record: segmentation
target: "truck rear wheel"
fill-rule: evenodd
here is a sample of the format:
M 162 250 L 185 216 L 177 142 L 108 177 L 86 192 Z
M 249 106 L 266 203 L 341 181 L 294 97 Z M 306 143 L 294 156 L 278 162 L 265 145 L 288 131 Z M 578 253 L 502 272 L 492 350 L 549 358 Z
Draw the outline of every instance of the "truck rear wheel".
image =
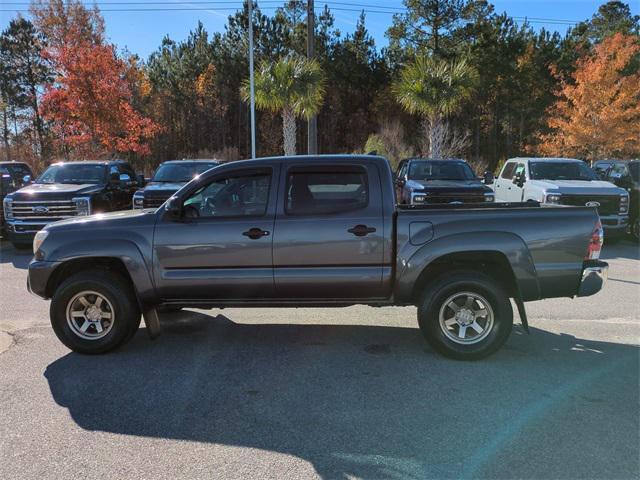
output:
M 141 315 L 135 296 L 130 285 L 120 275 L 104 270 L 96 270 L 77 273 L 66 280 L 57 288 L 53 296 L 50 309 L 51 322 L 55 333 L 62 343 L 75 352 L 87 354 L 101 354 L 115 349 L 131 339 L 140 325 Z
M 456 272 L 439 277 L 427 287 L 427 291 L 418 307 L 418 320 L 420 328 L 428 343 L 438 352 L 448 357 L 460 360 L 477 360 L 488 356 L 497 351 L 507 340 L 513 326 L 513 312 L 509 298 L 504 289 L 488 276 L 475 272 Z

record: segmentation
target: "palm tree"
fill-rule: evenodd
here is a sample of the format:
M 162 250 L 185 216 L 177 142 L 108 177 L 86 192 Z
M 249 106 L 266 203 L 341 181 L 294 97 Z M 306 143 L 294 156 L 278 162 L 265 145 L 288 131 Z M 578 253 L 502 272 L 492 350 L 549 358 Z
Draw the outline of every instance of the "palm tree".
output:
M 262 62 L 255 75 L 255 104 L 260 109 L 281 113 L 283 121 L 284 155 L 296 155 L 296 118 L 302 118 L 309 119 L 318 112 L 322 104 L 325 92 L 325 84 L 324 75 L 320 66 L 316 61 L 297 56 L 280 58 L 276 63 L 266 61 Z M 244 101 L 249 101 L 249 83 L 246 79 L 241 89 L 241 95 Z
M 468 64 L 466 60 L 448 61 L 435 57 L 420 56 L 416 58 L 414 62 L 403 69 L 398 80 L 392 87 L 397 100 L 404 109 L 412 114 L 418 114 L 423 117 L 429 138 L 429 155 L 433 158 L 441 158 L 446 140 L 442 130 L 447 130 L 446 118 L 457 112 L 464 100 L 470 97 L 477 77 L 475 69 Z

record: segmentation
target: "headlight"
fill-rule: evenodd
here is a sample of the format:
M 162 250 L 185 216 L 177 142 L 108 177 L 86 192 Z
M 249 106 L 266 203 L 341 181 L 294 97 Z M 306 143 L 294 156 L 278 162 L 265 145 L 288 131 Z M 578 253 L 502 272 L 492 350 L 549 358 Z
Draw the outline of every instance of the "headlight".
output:
M 4 197 L 6 198 L 3 201 L 3 205 L 4 215 L 6 219 L 13 219 L 13 215 L 12 204 L 13 203 L 12 199 Z
M 133 208 L 136 209 L 140 209 L 144 207 L 144 198 L 143 194 L 141 194 L 136 193 L 133 197 Z
M 629 210 L 629 196 L 625 194 L 626 195 L 620 195 L 619 212 L 620 213 L 627 213 Z
M 495 200 L 495 194 L 493 193 L 485 193 L 484 196 L 484 201 L 487 202 L 494 202 Z
M 45 229 L 38 231 L 35 236 L 33 242 L 33 250 L 34 256 L 38 250 L 49 234 L 49 231 Z
M 91 206 L 89 197 L 76 197 L 71 200 L 75 203 L 77 214 L 79 216 L 83 216 L 90 215 Z
M 559 204 L 561 199 L 561 195 L 559 194 L 548 194 L 547 196 L 546 194 L 546 199 L 545 203 L 554 204 Z

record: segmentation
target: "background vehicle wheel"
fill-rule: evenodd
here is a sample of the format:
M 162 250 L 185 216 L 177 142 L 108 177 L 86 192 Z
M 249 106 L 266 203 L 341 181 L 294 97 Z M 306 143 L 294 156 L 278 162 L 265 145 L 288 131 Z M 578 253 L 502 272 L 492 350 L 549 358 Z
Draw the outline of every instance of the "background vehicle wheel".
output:
M 23 243 L 11 242 L 13 247 L 17 250 L 24 252 L 24 251 L 32 249 L 32 243 Z
M 480 273 L 471 272 L 456 272 L 442 276 L 426 287 L 427 291 L 418 307 L 418 320 L 420 328 L 428 343 L 438 352 L 448 357 L 460 360 L 477 360 L 488 356 L 497 351 L 506 341 L 512 329 L 513 321 L 513 310 L 507 294 L 492 278 Z
M 91 354 L 105 353 L 119 347 L 133 337 L 140 324 L 141 316 L 135 295 L 129 283 L 119 275 L 105 270 L 85 271 L 73 275 L 60 285 L 53 296 L 50 309 L 51 322 L 55 333 L 62 343 L 72 350 L 80 353 Z
M 632 236 L 636 242 L 640 242 L 640 218 L 638 218 L 633 221 L 631 225 L 630 230 Z

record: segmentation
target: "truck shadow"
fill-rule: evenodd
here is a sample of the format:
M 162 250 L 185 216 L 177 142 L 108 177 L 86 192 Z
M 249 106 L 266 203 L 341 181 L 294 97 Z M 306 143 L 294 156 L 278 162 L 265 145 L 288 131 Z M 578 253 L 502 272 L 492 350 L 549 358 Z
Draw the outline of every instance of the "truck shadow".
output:
M 322 478 L 395 478 L 532 477 L 593 477 L 628 478 L 638 473 L 638 347 L 627 345 L 586 341 L 535 329 L 526 336 L 518 326 L 505 348 L 490 359 L 472 363 L 449 361 L 429 350 L 416 328 L 333 325 L 237 324 L 221 314 L 215 317 L 188 311 L 172 315 L 161 338 L 150 343 L 142 330 L 126 348 L 114 354 L 94 357 L 71 353 L 48 365 L 45 374 L 55 401 L 67 410 L 82 429 L 157 438 L 177 439 L 260 449 L 292 455 L 310 462 Z
M 640 260 L 640 245 L 633 240 L 627 238 L 623 239 L 619 239 L 613 242 L 608 242 L 605 240 L 601 255 L 601 259 L 606 261 L 606 260 L 619 258 L 636 260 Z
M 34 257 L 31 249 L 19 250 L 13 247 L 8 241 L 1 239 L 0 242 L 0 263 L 11 263 L 14 268 L 23 269 L 27 269 L 30 261 Z

